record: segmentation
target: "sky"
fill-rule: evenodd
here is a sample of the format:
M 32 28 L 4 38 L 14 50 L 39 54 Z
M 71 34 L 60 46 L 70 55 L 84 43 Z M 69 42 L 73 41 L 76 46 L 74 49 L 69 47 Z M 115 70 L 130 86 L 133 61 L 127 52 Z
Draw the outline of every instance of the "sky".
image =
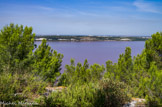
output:
M 11 23 L 27 26 L 33 26 L 33 32 L 37 35 L 95 35 L 115 35 L 138 36 L 150 36 L 154 33 L 162 31 L 162 0 L 0 0 L 0 29 L 1 29 Z

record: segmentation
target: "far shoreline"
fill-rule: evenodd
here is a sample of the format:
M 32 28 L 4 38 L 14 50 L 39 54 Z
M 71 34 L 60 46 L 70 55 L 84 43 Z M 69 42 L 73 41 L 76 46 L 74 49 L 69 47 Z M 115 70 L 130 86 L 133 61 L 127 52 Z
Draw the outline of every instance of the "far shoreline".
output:
M 112 36 L 54 36 L 56 35 L 52 36 L 48 36 L 44 35 L 45 36 L 37 36 L 35 37 L 35 41 L 43 41 L 41 40 L 46 39 L 48 41 L 56 41 L 65 42 L 63 41 L 69 42 L 67 41 L 72 42 L 84 42 L 99 41 L 145 41 L 151 38 L 152 37 L 147 36 L 143 36 L 137 37 L 139 36 L 133 37 L 123 37 L 117 36 L 119 37 L 115 36 L 111 37 Z

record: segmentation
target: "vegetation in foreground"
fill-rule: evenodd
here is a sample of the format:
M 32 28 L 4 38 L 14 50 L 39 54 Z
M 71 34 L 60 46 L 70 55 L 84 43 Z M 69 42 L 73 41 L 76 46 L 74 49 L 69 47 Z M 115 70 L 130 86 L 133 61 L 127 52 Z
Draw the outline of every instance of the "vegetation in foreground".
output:
M 71 64 L 65 66 L 65 72 L 62 74 L 60 74 L 61 66 L 63 55 L 52 50 L 50 46 L 46 44 L 46 40 L 43 40 L 41 45 L 36 49 L 36 45 L 34 43 L 35 34 L 32 33 L 32 27 L 25 27 L 11 24 L 3 28 L 0 33 L 0 101 L 6 102 L 13 102 L 19 104 L 19 102 L 33 102 L 40 106 L 65 107 L 77 106 L 90 107 L 98 107 L 102 106 L 107 107 L 120 107 L 126 103 L 130 101 L 131 97 L 145 98 L 148 101 L 146 102 L 150 107 L 162 105 L 162 38 L 162 33 L 157 33 L 152 35 L 152 38 L 147 40 L 145 44 L 145 48 L 142 53 L 137 55 L 136 57 L 132 58 L 131 53 L 131 48 L 126 46 L 125 52 L 119 55 L 118 63 L 113 63 L 109 59 L 106 63 L 106 68 L 102 65 L 97 64 L 89 65 L 87 60 L 85 60 L 84 64 L 79 63 L 75 64 L 75 60 L 71 58 Z M 59 75 L 60 76 L 57 86 L 64 86 L 68 87 L 61 91 L 57 91 L 50 93 L 47 97 L 45 94 L 46 92 L 45 87 L 53 85 Z M 37 49 L 34 51 L 32 50 Z

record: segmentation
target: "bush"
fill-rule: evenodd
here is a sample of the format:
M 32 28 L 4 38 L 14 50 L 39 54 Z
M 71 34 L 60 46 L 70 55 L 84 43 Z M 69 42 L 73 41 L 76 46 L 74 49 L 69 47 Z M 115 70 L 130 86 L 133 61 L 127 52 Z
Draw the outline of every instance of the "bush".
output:
M 98 107 L 104 106 L 105 107 L 120 107 L 126 103 L 126 102 L 130 101 L 130 97 L 128 96 L 128 92 L 126 84 L 125 84 L 122 82 L 115 81 L 107 78 L 108 79 L 103 79 L 103 80 L 99 82 L 98 89 L 96 93 L 95 93 L 96 95 L 94 105 Z
M 17 75 L 12 76 L 10 73 L 1 73 L 0 78 L 0 99 L 3 101 L 10 101 L 23 100 L 23 97 L 20 95 L 18 96 L 15 94 L 21 91 L 20 85 L 20 82 L 18 80 Z
M 75 65 L 75 63 L 74 59 L 71 59 L 71 63 L 70 65 L 66 65 L 65 67 L 65 71 L 64 72 L 61 76 L 59 80 L 58 85 L 64 86 L 75 85 L 75 83 L 80 83 L 80 85 L 81 85 L 91 82 L 95 82 L 101 80 L 102 76 L 103 78 L 104 69 L 105 71 L 104 65 L 102 65 L 96 64 L 96 63 L 90 66 L 89 65 L 87 59 L 85 59 L 83 66 L 80 62 Z
M 32 100 L 37 96 L 40 94 L 44 93 L 45 89 L 45 82 L 41 81 L 41 79 L 37 77 L 34 77 L 30 74 L 16 74 L 18 73 L 13 74 L 6 72 L 2 72 L 0 76 L 0 97 L 1 101 L 8 102 L 24 101 L 25 99 Z
M 79 84 L 80 85 L 74 84 L 76 85 L 70 85 L 67 89 L 63 90 L 60 92 L 54 92 L 49 96 L 44 98 L 44 106 L 48 105 L 49 106 L 69 107 L 120 107 L 130 100 L 126 92 L 126 85 L 123 83 L 117 81 L 113 81 L 109 79 L 105 79 L 97 83 L 89 83 L 81 85 Z
M 50 95 L 48 97 L 44 97 L 43 100 L 44 101 L 38 101 L 44 104 L 41 105 L 45 106 L 56 107 L 93 107 L 94 98 L 95 92 L 96 89 L 92 83 L 88 83 L 90 84 L 78 85 L 71 85 L 65 89 L 60 92 L 54 92 Z M 42 100 L 41 98 L 40 100 Z

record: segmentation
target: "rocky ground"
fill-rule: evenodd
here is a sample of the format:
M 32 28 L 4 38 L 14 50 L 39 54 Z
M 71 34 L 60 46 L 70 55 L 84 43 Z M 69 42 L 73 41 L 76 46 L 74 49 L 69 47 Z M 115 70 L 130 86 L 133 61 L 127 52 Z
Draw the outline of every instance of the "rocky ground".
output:
M 123 107 L 146 107 L 146 103 L 145 105 L 146 100 L 145 99 L 137 98 L 132 98 L 131 102 L 129 102 L 129 103 L 124 105 Z

